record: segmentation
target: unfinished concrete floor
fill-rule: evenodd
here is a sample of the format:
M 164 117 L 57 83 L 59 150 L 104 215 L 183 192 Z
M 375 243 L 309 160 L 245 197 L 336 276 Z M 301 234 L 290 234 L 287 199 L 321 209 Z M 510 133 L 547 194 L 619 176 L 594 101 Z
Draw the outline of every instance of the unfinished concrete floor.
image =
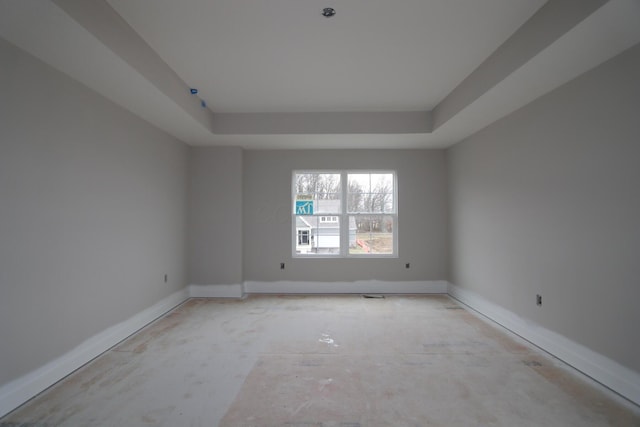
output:
M 640 409 L 500 328 L 477 317 L 446 296 L 388 296 L 383 299 L 367 299 L 357 296 L 255 296 L 242 300 L 191 299 L 0 421 L 0 426 L 231 426 L 347 427 L 370 426 L 640 426 Z

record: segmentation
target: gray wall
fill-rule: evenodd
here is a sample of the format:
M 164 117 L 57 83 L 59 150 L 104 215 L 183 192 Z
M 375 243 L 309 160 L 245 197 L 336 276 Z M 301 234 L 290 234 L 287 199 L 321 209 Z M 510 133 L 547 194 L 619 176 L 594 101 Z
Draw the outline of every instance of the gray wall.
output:
M 640 318 L 640 150 L 640 47 L 635 47 L 485 129 L 452 148 L 447 152 L 450 189 L 451 265 L 452 283 L 475 292 L 500 305 L 640 372 L 640 342 L 637 331 Z M 535 306 L 535 293 L 543 294 L 543 306 Z
M 242 165 L 243 153 L 241 148 L 224 148 L 204 147 L 190 149 L 189 246 L 189 283 L 194 284 L 241 284 L 243 279 L 242 272 Z
M 447 261 L 447 232 L 445 156 L 443 150 L 284 150 L 280 151 L 244 151 L 243 194 L 243 240 L 244 280 L 257 281 L 272 281 L 291 280 L 329 282 L 336 281 L 377 280 L 392 281 L 439 280 L 446 279 Z M 291 202 L 292 171 L 299 169 L 368 169 L 396 169 L 398 182 L 398 203 L 399 259 L 292 259 Z M 280 270 L 280 262 L 286 262 L 286 270 Z M 411 262 L 411 269 L 404 269 L 407 262 Z
M 187 147 L 175 139 L 163 133 L 83 86 L 0 39 L 0 384 L 31 371 L 60 356 L 99 332 L 130 317 L 186 285 Z

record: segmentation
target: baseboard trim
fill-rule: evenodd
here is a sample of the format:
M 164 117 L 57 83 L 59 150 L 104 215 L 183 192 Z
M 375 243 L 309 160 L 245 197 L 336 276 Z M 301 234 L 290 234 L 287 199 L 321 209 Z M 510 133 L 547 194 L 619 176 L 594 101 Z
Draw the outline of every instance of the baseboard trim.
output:
M 189 296 L 193 298 L 242 298 L 244 295 L 244 289 L 243 284 L 213 284 L 207 285 L 191 284 L 188 288 Z
M 31 372 L 4 385 L 0 386 L 0 417 L 4 416 L 98 356 L 183 302 L 189 298 L 187 289 L 182 289 L 130 318 L 95 335 L 64 355 Z
M 317 282 L 283 281 L 269 282 L 247 281 L 244 284 L 245 293 L 268 294 L 356 294 L 365 293 L 388 294 L 447 294 L 447 281 L 403 281 L 393 282 L 372 280 L 370 281 L 338 282 Z
M 449 283 L 448 290 L 449 295 L 486 317 L 518 335 L 610 389 L 637 405 L 640 405 L 640 374 L 622 365 L 607 357 L 533 322 L 525 320 L 514 313 L 484 298 L 473 292 Z

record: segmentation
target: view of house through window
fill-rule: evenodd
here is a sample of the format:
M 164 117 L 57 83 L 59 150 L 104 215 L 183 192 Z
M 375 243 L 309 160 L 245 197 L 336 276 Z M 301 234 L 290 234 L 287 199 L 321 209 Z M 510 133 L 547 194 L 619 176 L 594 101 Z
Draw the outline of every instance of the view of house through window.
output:
M 295 256 L 397 256 L 397 237 L 395 231 L 397 224 L 397 213 L 396 208 L 397 198 L 395 173 L 391 171 L 329 171 L 295 171 L 293 178 L 293 236 Z

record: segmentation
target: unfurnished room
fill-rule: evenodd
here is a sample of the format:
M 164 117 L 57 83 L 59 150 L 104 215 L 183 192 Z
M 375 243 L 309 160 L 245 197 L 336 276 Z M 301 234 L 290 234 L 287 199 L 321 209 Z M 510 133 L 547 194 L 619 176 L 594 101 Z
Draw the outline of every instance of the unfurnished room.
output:
M 105 426 L 336 427 L 417 426 L 640 426 L 640 0 L 113 0 L 0 0 L 0 427 Z

